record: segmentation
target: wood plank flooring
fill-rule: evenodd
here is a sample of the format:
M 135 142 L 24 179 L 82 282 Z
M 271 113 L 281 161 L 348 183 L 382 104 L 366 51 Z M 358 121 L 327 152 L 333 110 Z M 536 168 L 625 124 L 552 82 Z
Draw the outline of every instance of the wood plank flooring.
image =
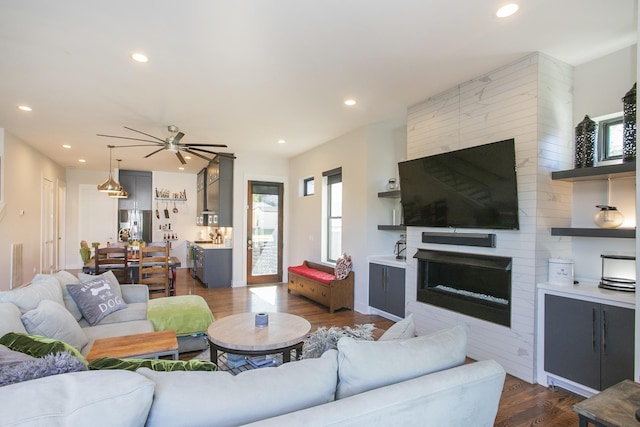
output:
M 366 315 L 350 310 L 342 310 L 330 314 L 326 308 L 303 297 L 287 293 L 286 284 L 252 286 L 236 288 L 208 289 L 189 275 L 187 269 L 178 269 L 176 288 L 177 295 L 193 294 L 202 296 L 207 302 L 216 318 L 249 311 L 286 312 L 302 316 L 310 322 L 312 332 L 321 326 L 353 326 L 357 324 L 372 323 L 378 328 L 375 334 L 377 338 L 394 323 L 378 315 Z M 566 427 L 578 425 L 578 417 L 571 407 L 585 398 L 564 390 L 551 391 L 545 387 L 528 383 L 507 374 L 495 425 L 501 427 L 550 426 Z M 184 353 L 181 358 L 188 359 L 194 355 Z

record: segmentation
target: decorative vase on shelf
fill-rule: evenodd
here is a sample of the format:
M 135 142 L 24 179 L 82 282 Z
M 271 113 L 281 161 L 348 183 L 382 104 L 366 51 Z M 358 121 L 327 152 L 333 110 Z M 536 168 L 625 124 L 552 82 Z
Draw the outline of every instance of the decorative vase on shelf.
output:
M 622 99 L 623 103 L 623 162 L 635 161 L 636 155 L 636 108 L 637 110 L 636 101 L 636 84 L 634 84 L 632 88 L 625 95 Z
M 575 168 L 593 167 L 595 163 L 595 150 L 597 134 L 597 123 L 590 119 L 588 115 L 586 115 L 582 122 L 577 125 L 575 129 Z
M 388 179 L 387 188 L 389 191 L 393 191 L 398 189 L 397 179 L 393 178 Z
M 605 228 L 609 229 L 613 228 L 617 228 L 621 226 L 624 220 L 624 216 L 618 211 L 616 207 L 612 206 L 602 205 L 596 205 L 596 207 L 600 209 L 594 216 L 594 221 L 597 226 L 601 228 Z

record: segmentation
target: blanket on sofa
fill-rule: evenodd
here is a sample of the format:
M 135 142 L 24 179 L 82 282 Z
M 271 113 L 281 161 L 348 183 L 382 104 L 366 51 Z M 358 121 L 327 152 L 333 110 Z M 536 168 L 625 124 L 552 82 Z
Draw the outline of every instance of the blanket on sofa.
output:
M 210 325 L 214 321 L 214 317 L 209 308 L 206 302 L 201 296 L 193 295 L 184 295 L 171 297 L 151 299 L 148 303 L 148 318 L 152 323 L 156 331 L 161 330 L 175 330 L 177 336 L 182 336 L 205 333 Z

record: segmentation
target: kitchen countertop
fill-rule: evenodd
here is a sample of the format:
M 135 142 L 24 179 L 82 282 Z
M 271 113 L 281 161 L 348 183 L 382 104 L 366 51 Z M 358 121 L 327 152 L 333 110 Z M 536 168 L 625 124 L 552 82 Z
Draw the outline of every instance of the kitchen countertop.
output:
M 375 256 L 369 256 L 368 259 L 369 262 L 379 264 L 395 267 L 402 268 L 406 268 L 406 259 L 396 259 L 395 255 L 377 255 Z
M 216 244 L 211 242 L 203 243 L 200 241 L 188 241 L 189 243 L 193 243 L 200 248 L 205 250 L 210 249 L 232 249 L 232 246 L 226 246 L 224 243 L 220 244 Z

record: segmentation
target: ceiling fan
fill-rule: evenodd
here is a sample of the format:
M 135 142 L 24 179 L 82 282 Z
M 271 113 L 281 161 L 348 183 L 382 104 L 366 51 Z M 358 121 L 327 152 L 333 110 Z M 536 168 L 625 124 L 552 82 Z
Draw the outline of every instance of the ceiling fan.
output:
M 115 138 L 138 141 L 148 142 L 152 144 L 121 145 L 115 147 L 142 147 L 147 146 L 156 147 L 157 149 L 143 157 L 147 158 L 161 151 L 165 150 L 176 155 L 182 164 L 186 164 L 186 160 L 181 153 L 181 151 L 201 158 L 208 161 L 212 160 L 201 153 L 204 153 L 235 158 L 234 154 L 226 153 L 221 153 L 208 150 L 200 147 L 228 147 L 224 144 L 180 143 L 182 139 L 185 135 L 176 125 L 169 125 L 168 130 L 172 135 L 164 139 L 159 138 L 154 136 L 132 128 L 124 126 L 125 129 L 141 134 L 153 139 L 152 140 L 129 137 L 100 134 L 96 136 Z

